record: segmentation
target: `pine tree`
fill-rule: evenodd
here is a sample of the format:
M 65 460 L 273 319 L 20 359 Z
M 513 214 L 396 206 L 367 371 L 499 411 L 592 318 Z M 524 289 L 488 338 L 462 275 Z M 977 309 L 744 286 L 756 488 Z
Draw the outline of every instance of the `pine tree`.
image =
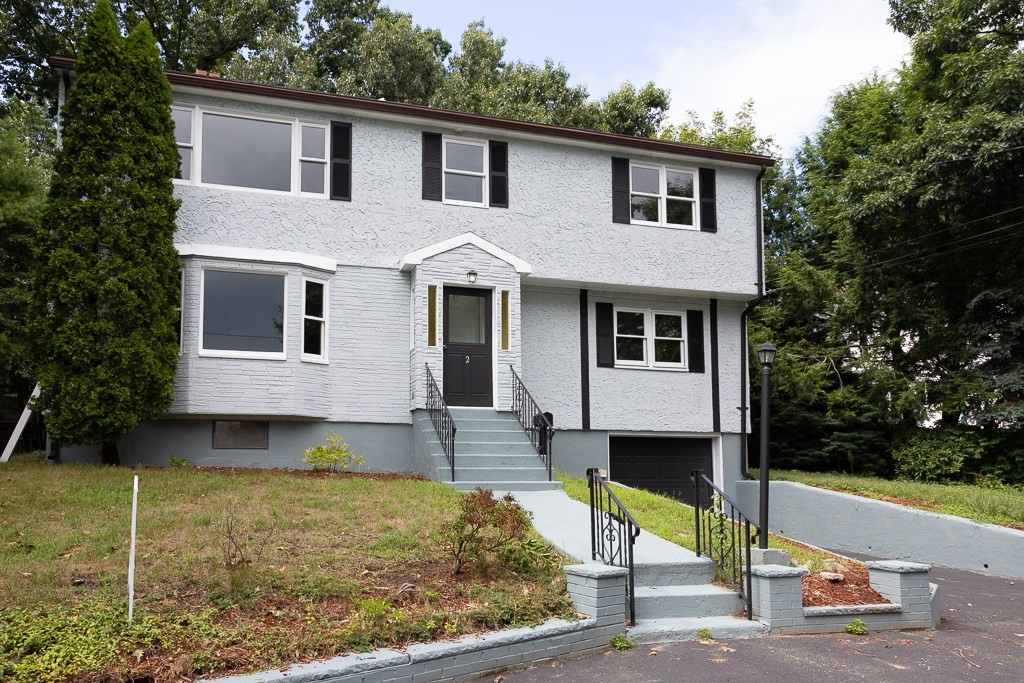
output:
M 177 206 L 171 181 L 178 162 L 170 113 L 171 95 L 149 27 L 139 26 L 126 41 L 121 38 L 110 0 L 100 0 L 88 21 L 76 70 L 77 79 L 62 110 L 62 147 L 56 156 L 49 200 L 42 217 L 30 320 L 35 373 L 42 390 L 36 407 L 46 411 L 47 432 L 59 443 L 102 444 L 104 464 L 119 464 L 116 441 L 144 420 L 157 417 L 170 407 L 178 350 L 175 329 L 180 263 L 173 244 Z

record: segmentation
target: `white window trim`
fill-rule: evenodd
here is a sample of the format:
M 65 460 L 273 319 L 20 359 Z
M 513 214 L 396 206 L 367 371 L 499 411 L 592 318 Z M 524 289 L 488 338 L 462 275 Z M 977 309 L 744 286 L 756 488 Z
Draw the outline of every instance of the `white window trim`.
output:
M 685 312 L 656 310 L 650 310 L 651 338 L 650 358 L 653 367 L 668 369 L 687 369 L 687 353 L 688 347 L 686 335 L 687 316 Z M 677 362 L 656 361 L 656 344 L 658 340 L 669 341 L 678 341 L 681 346 L 681 362 Z M 680 337 L 657 337 L 656 315 L 663 315 L 676 317 L 680 318 Z
M 615 367 L 635 369 L 652 369 L 672 371 L 688 371 L 688 363 L 687 312 L 651 309 L 640 309 L 615 306 L 613 310 L 613 347 L 615 362 Z M 639 335 L 619 335 L 618 330 L 618 315 L 620 311 L 628 313 L 639 313 L 644 315 L 644 361 L 622 360 L 617 357 L 618 350 L 617 339 L 621 337 L 637 339 Z M 681 341 L 681 363 L 665 362 L 657 362 L 655 352 L 655 341 L 660 340 Z M 670 337 L 656 337 L 655 315 L 670 315 L 680 318 L 682 336 L 678 338 Z
M 329 284 L 326 280 L 302 276 L 302 326 L 300 341 L 301 361 L 324 364 L 329 364 L 328 352 L 329 332 Z M 315 283 L 323 285 L 323 317 L 318 317 L 307 314 L 305 309 L 306 301 L 306 283 Z M 322 353 L 318 355 L 306 353 L 304 348 L 305 332 L 305 320 L 312 320 L 321 322 L 321 347 Z
M 328 198 L 329 182 L 327 167 L 330 138 L 329 124 L 300 118 L 269 115 L 254 115 L 221 108 L 195 106 L 191 107 L 174 105 L 173 109 L 192 110 L 192 162 L 190 170 L 191 180 L 174 179 L 175 184 L 281 196 L 286 195 L 321 198 Z M 291 181 L 289 191 L 203 182 L 201 177 L 203 146 L 203 114 L 207 114 L 276 123 L 288 123 L 291 127 Z M 320 193 L 301 192 L 300 161 L 313 161 L 325 164 L 324 191 Z M 321 128 L 325 131 L 325 142 L 324 159 L 301 157 L 301 126 Z
M 630 224 L 696 231 L 700 231 L 699 192 L 699 169 L 637 162 L 631 162 L 629 168 L 629 188 Z M 677 197 L 671 201 L 690 202 L 693 206 L 694 225 L 685 225 L 667 222 L 667 202 L 669 201 L 667 191 L 667 175 L 669 171 L 692 174 L 693 180 L 693 199 Z M 654 198 L 658 199 L 658 208 L 659 218 L 658 222 L 639 220 L 632 217 L 632 195 Z M 633 186 L 633 168 L 643 168 L 659 171 L 659 194 L 656 195 L 648 192 L 634 191 Z
M 186 111 L 190 113 L 191 119 L 190 131 L 191 135 L 189 143 L 180 143 L 176 141 L 176 151 L 178 147 L 184 147 L 192 150 L 189 167 L 189 179 L 172 178 L 173 184 L 186 185 L 190 185 L 194 184 L 195 174 L 197 165 L 196 160 L 197 156 L 196 145 L 197 138 L 196 133 L 196 107 L 173 105 L 171 110 Z
M 442 184 L 442 203 L 454 205 L 484 208 L 489 206 L 488 180 L 489 174 L 489 145 L 487 141 L 466 138 L 442 136 L 442 162 L 441 166 Z M 482 173 L 453 169 L 449 170 L 447 166 L 447 144 L 450 142 L 480 147 L 482 151 Z M 447 173 L 480 178 L 482 187 L 482 202 L 477 202 L 449 199 L 446 196 Z
M 205 357 L 276 360 L 287 360 L 288 336 L 288 274 L 280 271 L 202 266 L 200 276 L 199 321 L 198 356 Z M 205 275 L 206 271 L 216 271 L 236 273 L 272 275 L 284 278 L 282 324 L 282 352 L 265 352 L 211 349 L 204 349 L 205 287 Z
M 327 168 L 330 138 L 330 131 L 328 125 L 310 122 L 297 119 L 293 129 L 293 145 L 294 171 L 293 175 L 295 179 L 294 188 L 300 196 L 313 197 L 321 197 L 326 196 L 329 183 Z M 324 170 L 324 191 L 319 193 L 305 192 L 301 190 L 301 168 L 303 162 L 316 163 L 322 166 Z M 323 129 L 324 133 L 324 146 L 322 158 L 308 157 L 302 156 L 302 131 L 303 127 Z
M 645 309 L 640 309 L 620 308 L 616 307 L 614 310 L 614 353 L 616 366 L 645 367 L 649 367 L 650 351 L 650 324 L 648 318 L 649 311 Z M 642 338 L 637 335 L 623 335 L 618 333 L 618 316 L 620 312 L 627 313 L 641 314 L 643 316 L 644 330 L 644 334 Z M 634 339 L 643 339 L 643 347 L 644 359 L 640 361 L 632 360 L 619 359 L 618 354 L 618 346 L 617 342 L 620 337 Z

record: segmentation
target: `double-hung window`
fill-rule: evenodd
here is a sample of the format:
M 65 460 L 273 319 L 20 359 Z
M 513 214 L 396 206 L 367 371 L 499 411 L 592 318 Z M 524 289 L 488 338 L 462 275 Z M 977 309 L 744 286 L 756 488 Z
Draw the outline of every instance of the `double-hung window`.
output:
M 680 169 L 663 166 L 635 164 L 630 165 L 630 207 L 632 223 L 696 229 L 697 225 L 697 175 L 694 170 Z
M 179 159 L 179 168 L 174 178 L 190 182 L 193 160 L 193 114 L 194 110 L 190 108 L 172 107 L 171 112 Z
M 303 321 L 302 360 L 325 362 L 327 361 L 327 298 L 327 284 L 321 281 L 304 278 Z
M 645 310 L 617 309 L 615 311 L 615 364 L 619 366 L 653 367 L 686 369 L 686 357 L 683 314 L 679 313 Z
M 487 202 L 486 180 L 487 176 L 487 144 L 481 141 L 477 141 L 445 138 L 443 150 L 443 196 L 446 203 L 480 206 L 486 206 Z
M 301 124 L 300 129 L 300 154 L 299 159 L 300 193 L 305 194 L 324 195 L 325 187 L 327 163 L 327 130 L 325 126 L 319 125 Z

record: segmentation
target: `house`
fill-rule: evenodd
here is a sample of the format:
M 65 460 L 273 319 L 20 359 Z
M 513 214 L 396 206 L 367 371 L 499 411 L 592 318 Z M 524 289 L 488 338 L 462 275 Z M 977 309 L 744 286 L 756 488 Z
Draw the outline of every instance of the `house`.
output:
M 710 470 L 720 484 L 739 476 L 746 387 L 742 377 L 745 306 L 763 290 L 759 180 L 772 158 L 707 148 L 172 72 L 173 116 L 182 164 L 175 190 L 182 201 L 175 240 L 182 258 L 181 353 L 173 405 L 165 417 L 138 427 L 118 445 L 123 463 L 166 464 L 171 456 L 187 457 L 193 465 L 300 467 L 302 451 L 334 430 L 365 455 L 367 470 L 426 471 L 418 454 L 438 437 L 427 415 L 428 369 L 461 430 L 455 441 L 455 470 L 469 432 L 483 432 L 511 409 L 514 371 L 557 430 L 551 450 L 554 466 L 580 475 L 588 467 L 606 467 L 614 480 L 671 490 L 688 486 L 691 468 Z M 74 63 L 56 57 L 51 64 L 67 71 Z M 479 417 L 479 430 L 459 425 Z

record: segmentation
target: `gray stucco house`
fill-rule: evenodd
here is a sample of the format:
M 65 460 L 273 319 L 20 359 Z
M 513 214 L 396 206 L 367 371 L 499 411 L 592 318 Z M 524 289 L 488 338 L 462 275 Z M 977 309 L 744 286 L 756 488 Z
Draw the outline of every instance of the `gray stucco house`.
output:
M 167 73 L 174 92 L 173 114 L 182 162 L 176 193 L 182 200 L 176 242 L 182 258 L 181 353 L 173 406 L 164 418 L 139 426 L 120 443 L 122 461 L 166 465 L 170 456 L 187 457 L 192 464 L 299 467 L 303 450 L 334 430 L 365 455 L 367 470 L 424 471 L 422 452 L 436 436 L 424 414 L 428 366 L 458 422 L 510 410 L 513 367 L 557 430 L 552 451 L 555 466 L 580 475 L 587 466 L 609 468 L 612 479 L 670 489 L 681 485 L 692 466 L 705 467 L 723 485 L 739 475 L 746 389 L 742 373 L 745 305 L 763 291 L 760 178 L 773 159 L 706 148 L 178 73 Z M 472 439 L 461 424 L 455 464 Z M 68 70 L 74 64 L 56 59 L 53 65 Z

